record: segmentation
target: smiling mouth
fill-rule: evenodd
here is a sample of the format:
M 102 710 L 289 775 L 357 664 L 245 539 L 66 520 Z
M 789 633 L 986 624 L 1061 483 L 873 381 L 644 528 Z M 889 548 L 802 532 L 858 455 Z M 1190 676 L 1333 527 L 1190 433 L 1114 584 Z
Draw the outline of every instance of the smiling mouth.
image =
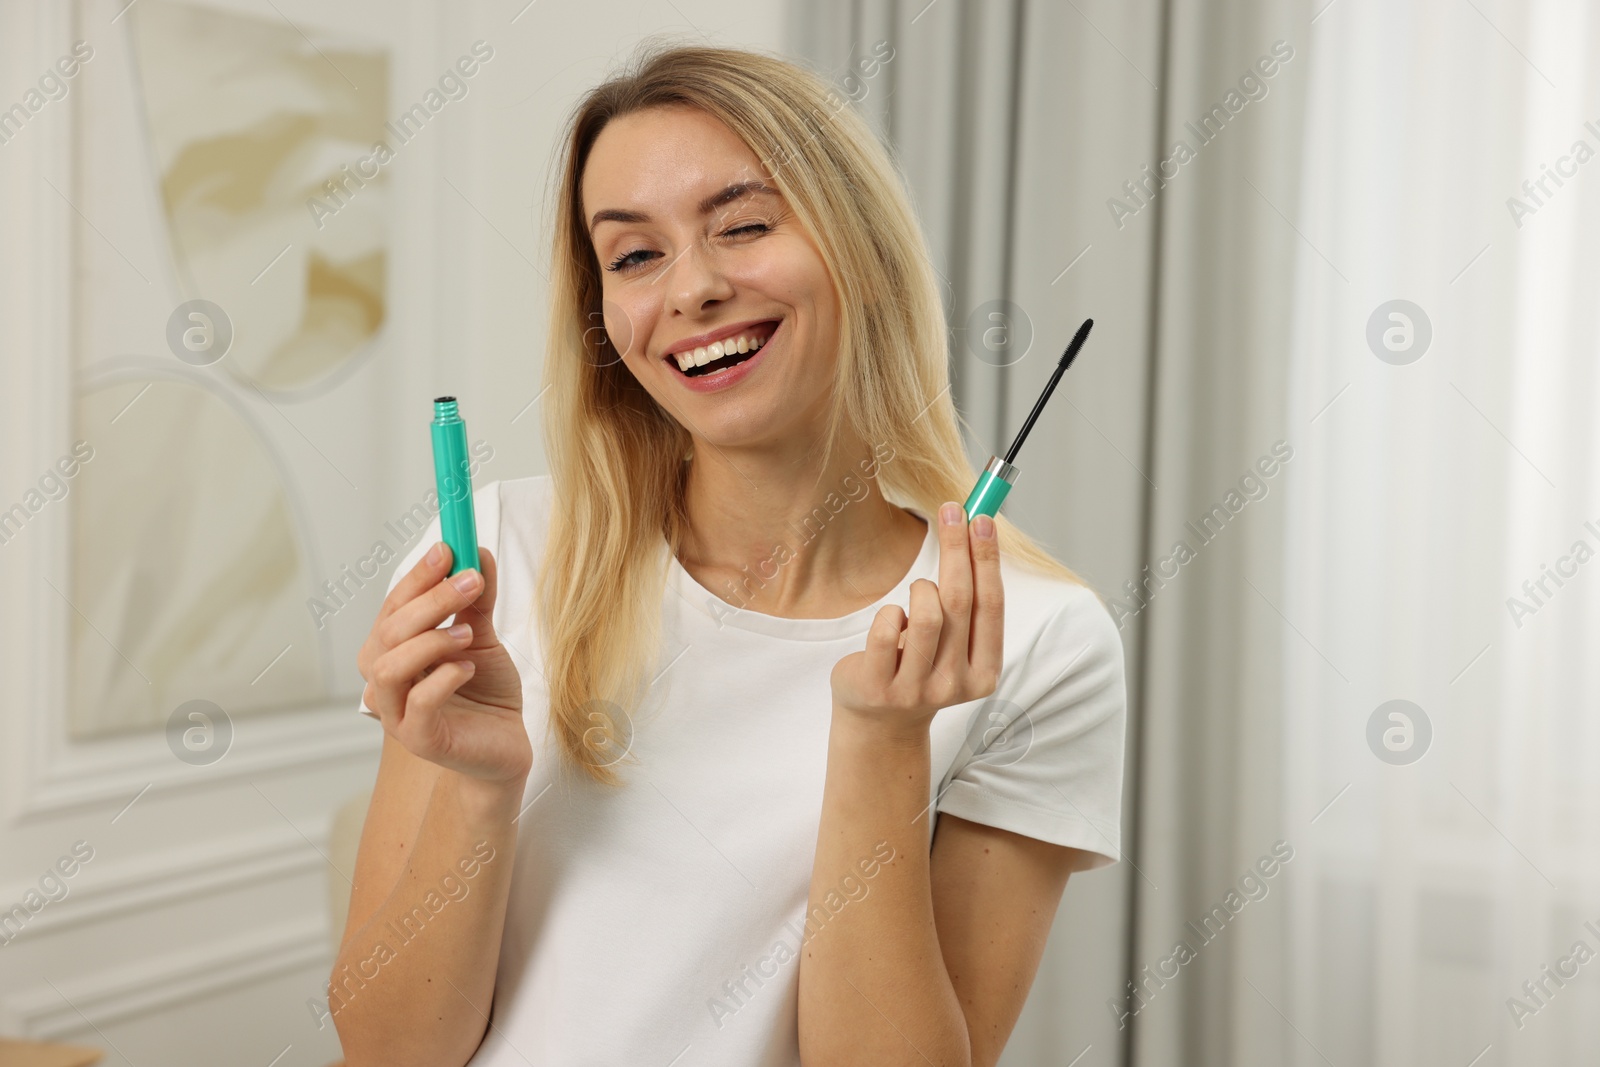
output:
M 666 355 L 664 359 L 673 365 L 687 377 L 699 377 L 730 368 L 748 360 L 766 345 L 782 321 L 771 320 L 744 329 L 739 334 L 705 346 Z

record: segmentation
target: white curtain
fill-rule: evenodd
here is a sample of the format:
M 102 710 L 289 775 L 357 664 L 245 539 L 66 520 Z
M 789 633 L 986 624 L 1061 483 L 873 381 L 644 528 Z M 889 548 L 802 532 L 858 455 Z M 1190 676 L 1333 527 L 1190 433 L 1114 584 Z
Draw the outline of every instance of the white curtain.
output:
M 1593 8 L 1574 3 L 1320 1 L 1300 8 L 1220 3 L 1173 5 L 1165 128 L 1170 136 L 1207 107 L 1245 51 L 1282 36 L 1295 50 L 1268 99 L 1249 104 L 1166 191 L 1160 239 L 1150 564 L 1165 557 L 1168 537 L 1204 543 L 1147 601 L 1137 861 L 1161 891 L 1135 883 L 1137 922 L 1130 978 L 1139 990 L 1132 1063 L 1512 1066 L 1593 1060 L 1600 926 L 1594 857 L 1600 818 L 1596 714 L 1600 536 L 1595 313 L 1600 111 L 1593 107 L 1600 43 Z M 1279 439 L 1293 455 L 1271 476 L 1244 482 L 1251 460 Z M 1240 491 L 1213 534 L 1195 527 L 1232 484 Z
M 1592 1063 L 1600 1030 L 1600 964 L 1581 965 L 1600 951 L 1596 845 L 1600 843 L 1600 626 L 1600 447 L 1596 340 L 1600 125 L 1600 21 L 1592 4 L 1554 0 L 1376 5 L 1345 0 L 1312 27 L 1312 55 L 1288 415 L 1306 441 L 1290 486 L 1283 640 L 1284 825 L 1306 845 L 1292 875 L 1293 924 L 1281 952 L 1293 976 L 1278 1005 L 1300 1030 L 1280 1062 L 1401 1065 Z M 1378 359 L 1364 336 L 1373 311 L 1398 298 L 1422 308 L 1432 339 L 1420 354 L 1420 318 L 1409 350 Z M 1410 700 L 1423 714 L 1379 715 L 1396 750 L 1368 744 L 1368 720 L 1388 700 Z

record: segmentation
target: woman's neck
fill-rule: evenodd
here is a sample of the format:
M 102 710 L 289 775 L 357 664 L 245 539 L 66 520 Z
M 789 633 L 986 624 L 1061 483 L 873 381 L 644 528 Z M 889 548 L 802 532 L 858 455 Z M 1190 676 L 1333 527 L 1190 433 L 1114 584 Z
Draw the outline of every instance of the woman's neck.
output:
M 838 448 L 819 480 L 820 450 L 795 457 L 741 450 L 734 453 L 697 443 L 685 487 L 689 527 L 680 551 L 680 563 L 698 583 L 739 608 L 786 618 L 836 618 L 867 606 L 894 588 L 915 562 L 927 529 L 917 517 L 884 499 L 875 480 L 863 472 L 876 470 L 877 461 L 868 447 Z

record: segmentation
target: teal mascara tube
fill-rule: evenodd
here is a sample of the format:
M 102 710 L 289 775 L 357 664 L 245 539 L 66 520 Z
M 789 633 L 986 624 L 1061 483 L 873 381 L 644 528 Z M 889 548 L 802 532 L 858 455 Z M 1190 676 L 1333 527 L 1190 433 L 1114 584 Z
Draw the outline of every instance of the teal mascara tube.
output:
M 1032 410 L 1004 457 L 991 456 L 963 506 L 969 522 L 979 514 L 995 516 L 1015 482 L 1019 470 L 1013 465 L 1023 443 L 1064 372 L 1072 362 L 1086 340 L 1094 322 L 1086 318 L 1073 338 Z
M 479 569 L 479 556 L 465 425 L 460 415 L 456 398 L 451 395 L 434 399 L 434 414 L 431 426 L 433 454 L 442 538 L 452 551 L 451 575 L 470 569 Z

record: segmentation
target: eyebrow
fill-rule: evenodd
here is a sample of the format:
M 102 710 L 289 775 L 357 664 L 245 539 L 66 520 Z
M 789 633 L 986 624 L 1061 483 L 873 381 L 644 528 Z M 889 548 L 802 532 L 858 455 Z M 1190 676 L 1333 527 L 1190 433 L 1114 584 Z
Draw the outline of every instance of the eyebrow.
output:
M 698 208 L 700 214 L 705 215 L 730 202 L 748 195 L 778 195 L 778 191 L 758 178 L 729 185 L 719 192 L 701 201 Z M 602 221 L 614 221 L 626 223 L 645 223 L 651 220 L 646 213 L 621 209 L 601 209 L 593 215 L 590 226 L 591 232 Z

